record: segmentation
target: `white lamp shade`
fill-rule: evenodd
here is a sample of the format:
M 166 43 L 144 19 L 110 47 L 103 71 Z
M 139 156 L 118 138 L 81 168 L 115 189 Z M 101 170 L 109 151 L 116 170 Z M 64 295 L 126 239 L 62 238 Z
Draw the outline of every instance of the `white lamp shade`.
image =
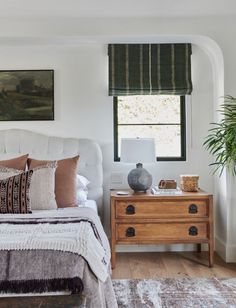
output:
M 156 162 L 155 147 L 155 145 L 154 138 L 122 138 L 121 141 L 121 151 L 120 160 L 121 162 L 132 163 L 151 163 Z

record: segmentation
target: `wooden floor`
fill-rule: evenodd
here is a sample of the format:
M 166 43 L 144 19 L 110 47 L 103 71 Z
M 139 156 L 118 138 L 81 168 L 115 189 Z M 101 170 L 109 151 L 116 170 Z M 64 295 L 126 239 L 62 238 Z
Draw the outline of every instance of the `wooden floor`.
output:
M 216 253 L 213 261 L 215 262 L 214 267 L 210 268 L 208 266 L 207 252 L 180 252 L 176 253 L 174 252 L 166 253 L 168 252 L 141 253 L 117 253 L 116 258 L 117 258 L 116 267 L 113 271 L 112 278 L 115 279 L 149 279 L 173 277 L 214 277 L 221 278 L 236 277 L 236 263 L 230 263 L 226 264 Z

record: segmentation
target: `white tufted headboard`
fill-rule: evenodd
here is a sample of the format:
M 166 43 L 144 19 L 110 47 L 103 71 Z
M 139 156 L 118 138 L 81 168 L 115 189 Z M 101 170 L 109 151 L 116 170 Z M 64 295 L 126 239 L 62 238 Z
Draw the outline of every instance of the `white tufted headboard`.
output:
M 89 191 L 88 198 L 97 201 L 98 209 L 100 215 L 102 214 L 103 196 L 103 180 L 102 157 L 101 149 L 97 143 L 91 140 L 87 139 L 64 138 L 48 136 L 30 131 L 18 129 L 11 129 L 9 130 L 0 130 L 0 159 L 8 159 L 24 154 L 29 154 L 29 157 L 45 160 L 56 160 L 74 156 L 79 154 L 80 156 L 78 167 L 78 173 L 85 176 L 91 182 L 88 186 Z

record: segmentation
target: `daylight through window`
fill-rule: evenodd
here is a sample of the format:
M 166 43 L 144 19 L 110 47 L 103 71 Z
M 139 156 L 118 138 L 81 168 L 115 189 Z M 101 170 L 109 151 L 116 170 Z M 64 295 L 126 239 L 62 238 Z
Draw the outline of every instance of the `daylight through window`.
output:
M 114 122 L 115 160 L 119 162 L 120 152 L 120 142 L 121 138 L 133 138 L 137 137 L 144 138 L 154 138 L 156 147 L 157 160 L 186 160 L 185 133 L 185 96 L 171 95 L 138 95 L 136 96 L 124 96 L 114 97 Z

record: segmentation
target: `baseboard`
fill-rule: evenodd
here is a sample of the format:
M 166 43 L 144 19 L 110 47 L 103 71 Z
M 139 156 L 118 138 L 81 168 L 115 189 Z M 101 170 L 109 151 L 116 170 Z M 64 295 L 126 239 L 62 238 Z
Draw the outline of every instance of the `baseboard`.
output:
M 227 250 L 225 242 L 218 237 L 216 235 L 215 240 L 215 250 L 221 258 L 225 261 L 226 261 Z
M 167 252 L 176 251 L 174 252 L 183 251 L 196 251 L 196 245 L 194 244 L 173 244 L 171 245 L 117 245 L 116 248 L 116 252 Z M 205 245 L 202 245 L 202 250 L 204 250 L 206 249 Z
M 236 263 L 236 245 L 234 244 L 227 244 L 222 240 L 218 237 L 216 237 L 215 240 L 215 249 L 216 251 L 223 260 L 227 263 Z
M 236 261 L 236 245 L 227 245 L 226 256 L 226 262 L 229 263 L 235 263 Z

